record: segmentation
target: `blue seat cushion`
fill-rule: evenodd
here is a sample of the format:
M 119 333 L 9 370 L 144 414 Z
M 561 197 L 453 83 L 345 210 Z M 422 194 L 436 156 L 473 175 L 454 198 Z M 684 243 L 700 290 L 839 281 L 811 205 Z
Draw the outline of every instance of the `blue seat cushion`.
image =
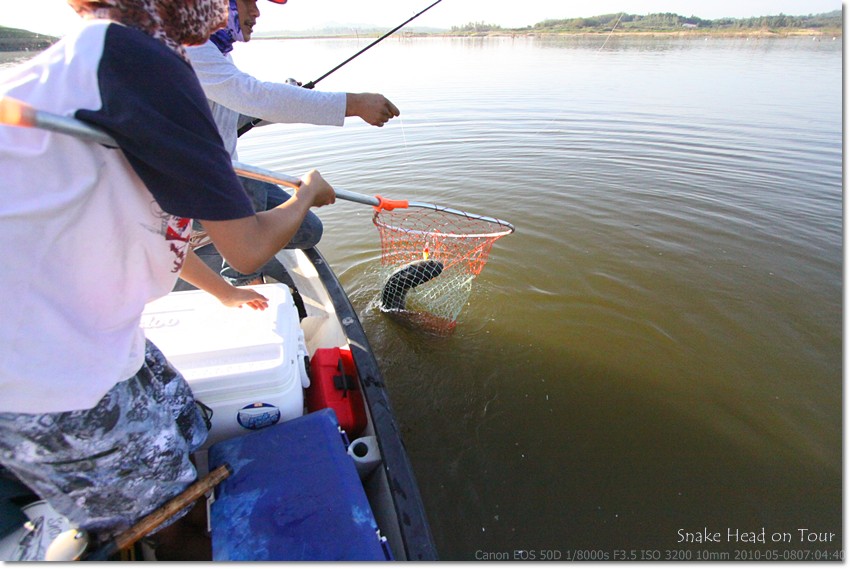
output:
M 261 560 L 326 561 L 386 560 L 387 556 L 378 535 L 378 528 L 353 461 L 347 453 L 333 409 L 324 409 L 240 437 L 220 442 L 210 448 L 210 470 L 228 462 L 234 473 L 219 485 L 211 511 L 213 561 Z

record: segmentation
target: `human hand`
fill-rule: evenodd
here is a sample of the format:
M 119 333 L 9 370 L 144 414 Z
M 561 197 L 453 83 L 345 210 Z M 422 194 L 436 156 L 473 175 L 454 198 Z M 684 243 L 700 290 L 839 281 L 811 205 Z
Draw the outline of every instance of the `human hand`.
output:
M 309 201 L 311 207 L 320 207 L 335 203 L 336 196 L 332 187 L 321 175 L 317 170 L 312 170 L 301 176 L 301 184 L 297 190 L 298 196 L 306 196 Z
M 368 123 L 374 126 L 381 127 L 392 118 L 400 115 L 400 111 L 394 104 L 381 94 L 369 93 L 347 93 L 346 106 L 346 116 L 358 116 Z
M 264 296 L 249 288 L 231 287 L 227 294 L 222 295 L 217 298 L 226 306 L 231 307 L 237 307 L 241 308 L 243 304 L 255 310 L 265 310 L 268 306 L 268 299 Z

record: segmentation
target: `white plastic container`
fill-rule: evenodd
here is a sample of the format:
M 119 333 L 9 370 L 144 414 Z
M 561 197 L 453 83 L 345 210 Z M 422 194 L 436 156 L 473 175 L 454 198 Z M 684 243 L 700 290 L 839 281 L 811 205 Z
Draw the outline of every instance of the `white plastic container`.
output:
M 63 532 L 70 529 L 70 523 L 65 517 L 59 514 L 42 499 L 24 506 L 21 510 L 29 520 L 20 528 L 0 539 L 0 561 L 45 561 L 47 551 L 53 540 Z
M 269 307 L 263 311 L 256 311 L 248 307 L 237 308 L 225 307 L 210 294 L 200 291 L 174 292 L 147 305 L 141 321 L 146 335 L 184 376 L 192 388 L 195 398 L 213 411 L 210 434 L 203 449 L 215 443 L 303 415 L 303 387 L 309 386 L 304 357 L 308 355 L 294 302 L 287 285 L 271 284 L 251 287 L 269 299 Z

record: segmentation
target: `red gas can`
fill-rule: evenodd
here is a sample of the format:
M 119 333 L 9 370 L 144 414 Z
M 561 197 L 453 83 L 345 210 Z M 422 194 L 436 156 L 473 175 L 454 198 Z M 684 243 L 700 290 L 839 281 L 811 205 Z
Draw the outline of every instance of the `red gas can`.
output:
M 306 405 L 309 412 L 329 407 L 335 411 L 339 424 L 346 432 L 351 440 L 358 437 L 366 427 L 367 421 L 365 406 L 351 350 L 336 348 L 317 349 L 310 361 L 311 385 L 306 391 Z

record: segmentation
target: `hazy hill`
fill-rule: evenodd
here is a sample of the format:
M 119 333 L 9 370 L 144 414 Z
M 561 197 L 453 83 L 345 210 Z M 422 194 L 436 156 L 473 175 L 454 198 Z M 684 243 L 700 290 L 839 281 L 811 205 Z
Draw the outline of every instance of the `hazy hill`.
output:
M 708 20 L 693 16 L 687 17 L 672 13 L 661 13 L 642 15 L 619 13 L 582 18 L 548 19 L 530 26 L 519 28 L 507 28 L 482 22 L 471 22 L 461 26 L 453 26 L 450 30 L 413 26 L 402 28 L 397 34 L 429 35 L 434 34 L 469 35 L 513 33 L 608 33 L 615 29 L 618 33 L 666 33 L 696 30 L 703 33 L 738 34 L 751 32 L 768 33 L 792 33 L 796 31 L 809 31 L 840 36 L 843 31 L 843 14 L 841 9 L 828 13 L 800 16 L 778 15 L 736 19 L 730 18 Z M 321 29 L 292 31 L 285 30 L 256 34 L 256 38 L 295 37 L 379 37 L 392 28 L 381 28 L 368 24 L 334 24 Z M 0 26 L 0 51 L 23 51 L 44 49 L 56 41 L 56 37 Z
M 4 27 L 0 26 L 0 51 L 35 51 L 44 49 L 56 42 L 58 38 L 42 34 L 39 34 L 20 29 Z
M 708 33 L 722 33 L 771 32 L 785 33 L 807 30 L 841 36 L 843 29 L 843 18 L 841 9 L 829 13 L 800 16 L 778 15 L 736 19 L 728 18 L 709 20 L 693 16 L 687 17 L 673 13 L 661 13 L 642 15 L 619 13 L 582 18 L 548 19 L 529 26 L 518 28 L 507 28 L 483 22 L 471 22 L 461 26 L 452 26 L 451 30 L 411 26 L 403 28 L 397 33 L 418 35 L 437 34 L 466 35 L 512 33 L 596 33 L 616 31 L 620 33 L 662 33 L 681 32 L 685 30 L 697 30 Z M 368 24 L 343 24 L 333 23 L 321 29 L 307 30 L 281 30 L 255 35 L 259 38 L 294 37 L 324 37 L 347 36 L 379 37 L 392 28 L 381 28 Z
M 304 30 L 280 30 L 255 34 L 254 38 L 275 38 L 286 37 L 290 38 L 307 37 L 337 37 L 341 36 L 350 37 L 362 36 L 367 37 L 380 37 L 393 28 L 380 28 L 373 25 L 349 24 L 331 24 L 320 29 Z M 403 28 L 396 33 L 401 34 L 413 34 L 422 35 L 447 33 L 448 30 L 440 28 L 410 26 Z
M 615 29 L 619 32 L 677 32 L 696 29 L 711 32 L 777 31 L 798 30 L 829 30 L 829 33 L 840 35 L 843 28 L 843 18 L 841 9 L 828 13 L 803 16 L 789 16 L 784 14 L 737 19 L 731 18 L 708 20 L 693 16 L 687 17 L 672 13 L 660 13 L 644 15 L 621 13 L 608 14 L 585 18 L 549 19 L 524 28 L 504 28 L 479 22 L 473 22 L 460 27 L 453 27 L 451 31 L 455 33 L 497 32 L 576 33 L 610 32 Z

